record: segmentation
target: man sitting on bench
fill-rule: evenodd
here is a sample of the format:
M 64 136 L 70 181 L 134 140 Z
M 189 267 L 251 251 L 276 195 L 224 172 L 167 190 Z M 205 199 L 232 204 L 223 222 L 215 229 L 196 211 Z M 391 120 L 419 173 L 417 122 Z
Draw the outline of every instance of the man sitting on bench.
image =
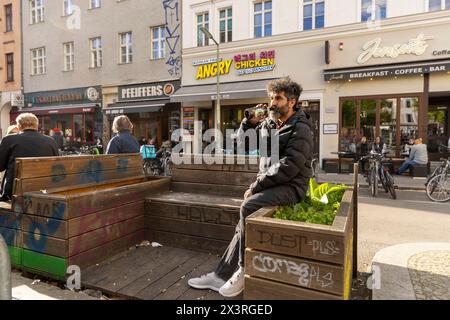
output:
M 28 113 L 23 113 L 17 117 L 16 122 L 20 133 L 6 136 L 2 139 L 0 146 L 0 172 L 6 170 L 2 183 L 1 193 L 1 197 L 0 201 L 10 201 L 12 198 L 13 186 L 15 167 L 15 158 L 34 157 L 59 156 L 58 148 L 57 144 L 53 138 L 44 135 L 38 132 L 38 119 L 34 114 Z
M 262 207 L 296 204 L 304 198 L 311 175 L 311 166 L 313 143 L 310 117 L 301 110 L 297 109 L 299 98 L 302 88 L 288 77 L 271 82 L 268 87 L 271 104 L 270 109 L 278 113 L 277 134 L 279 145 L 279 161 L 270 164 L 269 168 L 261 168 L 256 180 L 245 193 L 240 209 L 240 220 L 236 228 L 235 234 L 214 272 L 209 273 L 198 278 L 189 279 L 188 284 L 192 287 L 198 289 L 209 289 L 217 291 L 225 297 L 232 297 L 241 293 L 244 288 L 244 262 L 245 240 L 245 218 Z
M 400 175 L 410 168 L 410 167 L 415 165 L 416 164 L 426 165 L 428 164 L 428 160 L 427 147 L 426 145 L 422 143 L 422 139 L 420 138 L 415 140 L 415 144 L 410 148 L 410 153 L 408 158 L 401 166 L 396 172 L 399 176 Z

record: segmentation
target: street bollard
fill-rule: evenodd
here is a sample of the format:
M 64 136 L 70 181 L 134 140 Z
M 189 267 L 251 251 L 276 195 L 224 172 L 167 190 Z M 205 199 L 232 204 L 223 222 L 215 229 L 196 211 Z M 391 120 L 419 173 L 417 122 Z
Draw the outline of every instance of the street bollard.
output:
M 9 253 L 8 248 L 4 240 L 2 235 L 0 233 L 0 300 L 12 300 L 12 293 L 11 272 L 11 266 Z

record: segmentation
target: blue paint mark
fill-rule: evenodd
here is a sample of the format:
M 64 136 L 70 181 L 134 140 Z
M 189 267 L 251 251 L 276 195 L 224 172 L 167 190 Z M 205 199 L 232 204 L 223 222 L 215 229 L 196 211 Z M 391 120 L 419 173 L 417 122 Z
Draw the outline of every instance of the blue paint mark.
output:
M 63 164 L 54 164 L 51 169 L 52 181 L 54 183 L 58 183 L 66 179 L 67 175 L 65 167 Z
M 166 64 L 168 67 L 167 71 L 170 75 L 175 77 L 181 75 L 181 56 L 179 52 L 177 52 L 177 47 L 179 46 L 180 36 L 180 30 L 181 28 L 179 10 L 179 0 L 163 0 L 162 2 L 165 13 L 165 28 L 168 36 L 166 38 L 167 47 L 169 48 L 169 56 Z
M 99 160 L 92 160 L 87 163 L 87 164 L 80 172 L 81 174 L 80 181 L 83 185 L 85 183 L 90 183 L 94 182 L 98 183 L 104 181 L 103 165 L 102 164 Z
M 53 203 L 52 214 L 48 223 L 44 224 L 39 223 L 35 221 L 31 223 L 28 230 L 29 234 L 25 240 L 28 248 L 34 251 L 41 252 L 45 252 L 47 245 L 47 237 L 45 236 L 50 236 L 56 233 L 60 226 L 63 218 L 66 207 L 65 203 L 61 202 Z M 48 204 L 45 204 L 41 206 L 38 205 L 37 212 L 38 214 L 47 215 L 50 209 Z M 36 234 L 41 235 L 37 240 Z
M 32 222 L 30 225 L 29 230 L 28 230 L 30 234 L 26 239 L 26 243 L 29 249 L 33 250 L 34 251 L 43 252 L 47 245 L 47 238 L 43 236 L 44 232 L 44 226 L 36 222 Z M 39 234 L 39 239 L 36 239 L 36 234 Z
M 129 160 L 126 158 L 119 158 L 118 160 L 117 167 L 116 169 L 118 173 L 124 173 L 128 171 Z

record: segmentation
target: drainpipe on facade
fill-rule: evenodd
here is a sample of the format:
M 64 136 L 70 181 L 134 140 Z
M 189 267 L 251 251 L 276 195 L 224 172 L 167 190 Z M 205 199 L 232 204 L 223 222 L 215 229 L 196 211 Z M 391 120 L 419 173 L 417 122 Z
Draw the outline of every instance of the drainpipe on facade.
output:
M 12 293 L 11 272 L 11 266 L 9 253 L 8 248 L 4 239 L 0 233 L 0 300 L 12 300 Z

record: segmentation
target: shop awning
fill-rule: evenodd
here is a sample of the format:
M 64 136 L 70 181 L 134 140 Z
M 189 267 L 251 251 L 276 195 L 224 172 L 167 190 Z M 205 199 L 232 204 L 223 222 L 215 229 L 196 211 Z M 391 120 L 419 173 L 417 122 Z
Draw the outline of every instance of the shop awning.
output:
M 99 105 L 97 104 L 85 104 L 81 105 L 64 105 L 56 106 L 34 107 L 25 107 L 15 113 L 32 113 L 36 115 L 43 115 L 64 114 L 68 114 L 89 113 L 93 113 Z
M 109 114 L 113 115 L 115 114 L 138 113 L 144 113 L 159 112 L 166 104 L 170 103 L 170 99 L 164 99 L 162 100 L 150 101 L 128 102 L 121 102 L 108 105 L 108 107 L 104 109 L 105 114 Z
M 220 86 L 221 99 L 241 99 L 262 98 L 266 98 L 267 96 L 266 86 L 271 79 L 241 82 L 221 83 Z M 190 102 L 209 101 L 216 100 L 217 94 L 217 88 L 216 84 L 209 84 L 207 85 L 189 86 L 185 86 L 181 88 L 172 95 L 170 99 L 171 102 Z
M 450 62 L 449 58 L 444 60 L 435 60 L 421 61 L 410 63 L 379 65 L 362 67 L 339 69 L 332 69 L 324 70 L 324 81 L 343 80 L 372 79 L 388 77 L 395 77 L 419 75 L 429 73 L 450 72 Z

